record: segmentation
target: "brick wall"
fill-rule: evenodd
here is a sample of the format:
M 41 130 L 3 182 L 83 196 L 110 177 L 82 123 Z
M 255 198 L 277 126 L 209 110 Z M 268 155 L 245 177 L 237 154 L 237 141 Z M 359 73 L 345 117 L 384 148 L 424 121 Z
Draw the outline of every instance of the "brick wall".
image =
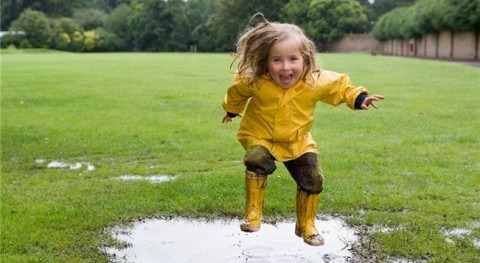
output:
M 324 50 L 328 52 L 371 52 L 373 46 L 375 41 L 370 33 L 365 34 L 350 34 L 340 39 L 326 44 Z
M 400 56 L 412 56 L 448 60 L 480 61 L 480 32 L 463 32 L 443 31 L 438 33 L 426 35 L 416 39 L 411 39 L 405 40 L 397 39 L 380 42 L 376 44 L 372 52 L 380 54 Z
M 480 32 L 461 32 L 443 31 L 438 33 L 425 35 L 419 38 L 405 40 L 397 39 L 380 42 L 375 41 L 371 34 L 350 34 L 339 40 L 326 44 L 324 48 L 326 52 L 365 52 L 399 56 L 420 57 L 449 60 L 474 60 L 480 61 Z

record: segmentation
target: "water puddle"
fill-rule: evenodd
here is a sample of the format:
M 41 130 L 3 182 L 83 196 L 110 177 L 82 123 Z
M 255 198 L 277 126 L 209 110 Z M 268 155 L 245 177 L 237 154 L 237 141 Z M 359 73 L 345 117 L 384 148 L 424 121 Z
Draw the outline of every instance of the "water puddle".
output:
M 450 244 L 454 244 L 456 243 L 455 239 L 463 239 L 467 238 L 473 234 L 474 229 L 479 227 L 479 222 L 475 222 L 471 224 L 473 229 L 459 228 L 447 229 L 443 229 L 442 232 L 445 237 L 445 241 Z M 472 243 L 476 248 L 480 248 L 480 239 L 476 239 L 474 238 L 470 240 Z
M 244 233 L 239 230 L 240 220 L 215 220 L 175 218 L 170 220 L 160 219 L 148 219 L 134 224 L 132 228 L 126 229 L 118 227 L 111 230 L 115 239 L 128 243 L 127 247 L 122 249 L 114 248 L 107 248 L 106 252 L 110 255 L 112 262 L 161 262 L 165 263 L 174 262 L 230 262 L 326 262 L 330 263 L 351 262 L 353 256 L 350 250 L 352 246 L 358 239 L 353 229 L 349 227 L 342 219 L 335 217 L 325 217 L 316 220 L 316 226 L 326 240 L 325 246 L 313 247 L 306 244 L 294 234 L 295 222 L 279 222 L 275 224 L 263 224 L 260 231 L 253 233 Z
M 473 245 L 477 248 L 480 249 L 480 239 L 474 239 L 473 241 Z
M 392 259 L 388 260 L 388 263 L 427 263 L 428 261 L 428 259 Z
M 61 161 L 54 160 L 54 161 L 49 162 L 46 167 L 49 168 L 57 168 L 75 170 L 81 169 L 84 166 L 87 171 L 91 171 L 95 170 L 95 166 L 89 162 L 80 162 L 68 163 Z M 38 159 L 34 161 L 36 164 L 41 165 L 47 162 L 43 159 Z
M 122 176 L 114 177 L 114 179 L 126 181 L 141 181 L 143 180 L 148 181 L 153 183 L 157 183 L 169 181 L 173 180 L 177 177 L 169 175 L 153 175 L 149 176 L 133 175 L 120 175 Z

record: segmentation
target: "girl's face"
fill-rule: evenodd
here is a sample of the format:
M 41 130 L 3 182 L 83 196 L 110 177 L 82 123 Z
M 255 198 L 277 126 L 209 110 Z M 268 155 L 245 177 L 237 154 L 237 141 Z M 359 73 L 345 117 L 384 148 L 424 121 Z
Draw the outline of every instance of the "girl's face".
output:
M 304 66 L 304 60 L 302 55 L 295 41 L 291 39 L 286 39 L 284 40 L 276 41 L 270 48 L 269 52 L 268 63 L 268 70 L 273 80 L 281 87 L 287 89 L 293 86 L 301 77 L 303 72 Z

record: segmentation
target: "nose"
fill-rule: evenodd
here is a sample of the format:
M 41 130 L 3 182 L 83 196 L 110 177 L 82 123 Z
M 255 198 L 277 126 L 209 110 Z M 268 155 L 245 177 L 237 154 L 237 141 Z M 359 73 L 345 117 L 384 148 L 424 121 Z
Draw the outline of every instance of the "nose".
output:
M 282 65 L 282 69 L 286 70 L 290 69 L 291 66 L 289 62 L 288 61 L 284 61 Z

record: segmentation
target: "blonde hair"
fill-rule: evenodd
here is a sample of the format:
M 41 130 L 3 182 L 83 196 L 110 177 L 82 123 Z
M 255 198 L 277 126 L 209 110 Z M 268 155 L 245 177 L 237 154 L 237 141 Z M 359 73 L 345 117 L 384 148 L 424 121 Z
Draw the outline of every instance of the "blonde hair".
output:
M 268 72 L 268 59 L 270 47 L 277 41 L 292 39 L 296 42 L 304 60 L 304 71 L 301 78 L 305 81 L 312 72 L 318 71 L 316 60 L 316 47 L 312 40 L 309 39 L 301 28 L 292 24 L 273 22 L 269 22 L 261 13 L 257 13 L 252 17 L 252 21 L 256 16 L 260 16 L 264 20 L 254 27 L 248 26 L 238 39 L 236 45 L 236 51 L 232 55 L 234 58 L 230 67 L 238 60 L 237 71 L 237 76 L 248 78 L 248 84 L 252 83 Z

